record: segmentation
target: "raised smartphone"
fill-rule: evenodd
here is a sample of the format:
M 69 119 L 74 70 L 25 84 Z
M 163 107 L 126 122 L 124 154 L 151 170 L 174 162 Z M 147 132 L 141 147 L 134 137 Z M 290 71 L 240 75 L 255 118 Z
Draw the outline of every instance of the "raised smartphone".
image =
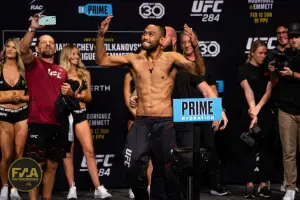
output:
M 39 20 L 39 25 L 56 25 L 56 16 L 42 16 L 44 17 L 40 17 Z

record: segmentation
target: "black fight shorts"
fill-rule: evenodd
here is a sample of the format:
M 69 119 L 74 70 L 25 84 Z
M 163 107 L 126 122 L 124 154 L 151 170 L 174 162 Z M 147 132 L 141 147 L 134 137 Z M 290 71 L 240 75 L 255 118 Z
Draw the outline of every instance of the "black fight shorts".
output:
M 0 108 L 0 121 L 4 121 L 9 123 L 14 124 L 21 121 L 26 120 L 28 117 L 28 104 L 25 105 L 21 107 L 16 109 L 12 109 L 1 107 Z
M 28 125 L 28 135 L 27 142 L 25 150 L 25 157 L 28 157 L 33 159 L 39 163 L 43 162 L 47 159 L 57 162 L 61 161 L 65 154 L 63 143 L 62 133 L 61 129 L 62 129 L 60 126 L 47 124 L 35 124 L 31 123 L 29 124 Z
M 137 116 L 127 136 L 125 148 L 125 166 L 129 167 L 135 164 L 135 162 L 141 162 L 148 163 L 151 156 L 155 158 L 151 158 L 155 163 L 160 164 L 162 168 L 166 167 L 169 163 L 171 159 L 171 150 L 176 147 L 176 136 L 175 131 L 173 127 L 173 121 L 172 117 L 149 117 Z

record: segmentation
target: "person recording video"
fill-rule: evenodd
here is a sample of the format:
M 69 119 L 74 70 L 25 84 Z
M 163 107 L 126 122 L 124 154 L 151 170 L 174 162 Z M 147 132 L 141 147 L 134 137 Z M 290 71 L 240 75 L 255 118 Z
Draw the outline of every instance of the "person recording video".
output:
M 267 47 L 266 43 L 258 39 L 257 41 L 253 42 L 249 53 L 247 62 L 239 67 L 238 72 L 238 80 L 244 92 L 244 100 L 242 106 L 240 127 L 241 125 L 241 131 L 245 133 L 241 137 L 244 143 L 245 173 L 247 185 L 245 196 L 247 198 L 254 198 L 256 194 L 254 190 L 255 171 L 254 170 L 257 165 L 256 158 L 257 153 L 259 153 L 259 160 L 260 184 L 258 188 L 257 194 L 267 198 L 271 197 L 271 191 L 267 183 L 269 179 L 268 172 L 271 166 L 270 166 L 268 150 L 268 139 L 272 130 L 272 121 L 273 115 L 271 111 L 271 107 L 268 101 L 271 95 L 272 87 L 269 77 L 264 75 L 264 71 L 263 64 L 267 55 Z M 260 129 L 260 131 L 256 130 Z
M 292 200 L 295 198 L 295 194 L 297 177 L 296 156 L 297 152 L 297 141 L 300 141 L 300 103 L 300 92 L 299 94 L 300 86 L 300 23 L 292 23 L 288 29 L 288 37 L 291 48 L 287 48 L 281 56 L 279 63 L 277 58 L 273 66 L 268 69 L 274 74 L 278 74 L 275 97 L 275 104 L 279 111 L 278 113 L 279 129 L 283 152 L 284 180 L 286 189 L 286 193 L 283 200 Z

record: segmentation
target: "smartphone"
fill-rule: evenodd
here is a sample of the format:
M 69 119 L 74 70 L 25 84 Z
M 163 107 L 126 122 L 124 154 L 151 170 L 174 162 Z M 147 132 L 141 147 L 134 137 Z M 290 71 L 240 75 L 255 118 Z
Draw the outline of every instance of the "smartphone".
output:
M 39 25 L 56 25 L 56 16 L 42 16 L 44 17 L 40 17 L 39 20 Z

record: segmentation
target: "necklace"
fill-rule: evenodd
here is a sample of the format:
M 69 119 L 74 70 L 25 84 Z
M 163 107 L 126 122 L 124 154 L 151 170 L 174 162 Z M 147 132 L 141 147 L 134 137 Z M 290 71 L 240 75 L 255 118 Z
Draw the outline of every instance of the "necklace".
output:
M 149 65 L 149 60 L 147 64 L 148 64 L 148 70 L 151 74 L 153 71 L 157 61 L 160 57 L 162 54 L 162 52 L 161 52 L 155 61 L 153 66 L 151 69 Z

